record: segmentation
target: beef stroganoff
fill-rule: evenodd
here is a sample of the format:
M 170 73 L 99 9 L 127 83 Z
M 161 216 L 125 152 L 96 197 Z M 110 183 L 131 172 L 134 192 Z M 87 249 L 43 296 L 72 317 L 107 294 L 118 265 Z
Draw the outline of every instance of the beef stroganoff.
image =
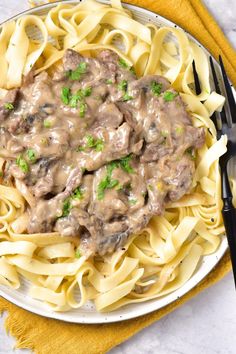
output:
M 222 108 L 225 99 L 210 89 L 208 62 L 204 52 L 179 29 L 165 27 L 157 29 L 153 24 L 143 25 L 132 19 L 132 14 L 121 6 L 120 1 L 111 1 L 111 6 L 88 0 L 76 6 L 61 4 L 52 8 L 45 17 L 26 15 L 16 21 L 4 24 L 0 35 L 2 72 L 1 78 L 0 127 L 1 184 L 0 189 L 0 283 L 17 289 L 20 285 L 19 274 L 31 281 L 30 296 L 45 302 L 56 311 L 64 311 L 82 306 L 89 300 L 93 300 L 98 311 L 112 311 L 126 304 L 145 301 L 163 296 L 182 286 L 193 274 L 203 255 L 210 254 L 217 249 L 224 231 L 220 210 L 220 178 L 217 159 L 226 151 L 227 140 L 224 136 L 217 142 L 215 128 L 209 117 L 213 112 Z M 194 59 L 201 81 L 202 93 L 196 97 L 193 87 L 192 63 Z M 36 26 L 39 39 L 32 39 L 27 32 L 28 26 Z

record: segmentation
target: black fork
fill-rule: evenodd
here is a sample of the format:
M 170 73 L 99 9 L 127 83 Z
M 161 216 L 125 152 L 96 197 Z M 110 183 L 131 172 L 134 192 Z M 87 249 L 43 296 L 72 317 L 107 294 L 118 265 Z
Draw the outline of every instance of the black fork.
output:
M 221 56 L 219 56 L 219 62 L 221 69 L 221 75 L 217 76 L 212 57 L 210 57 L 210 65 L 215 88 L 215 91 L 219 94 L 221 94 L 220 81 L 224 82 L 228 111 L 225 105 L 218 117 L 216 113 L 214 113 L 211 118 L 215 125 L 217 132 L 217 140 L 224 134 L 226 134 L 228 139 L 227 146 L 227 151 L 224 155 L 220 157 L 219 162 L 221 173 L 221 195 L 223 203 L 222 214 L 229 246 L 235 284 L 236 287 L 236 210 L 234 207 L 232 202 L 233 198 L 228 176 L 227 166 L 230 159 L 234 156 L 236 156 L 236 135 L 232 128 L 232 124 L 236 123 L 236 105 L 231 86 L 227 77 L 223 62 Z M 193 63 L 193 70 L 196 94 L 201 94 L 201 88 L 194 61 Z

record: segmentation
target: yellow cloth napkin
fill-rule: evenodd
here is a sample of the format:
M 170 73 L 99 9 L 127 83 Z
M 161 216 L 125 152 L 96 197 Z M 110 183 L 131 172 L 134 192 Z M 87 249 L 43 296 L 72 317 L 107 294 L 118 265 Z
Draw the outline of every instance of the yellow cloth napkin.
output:
M 108 350 L 124 341 L 145 327 L 158 320 L 175 309 L 200 292 L 204 289 L 214 284 L 226 275 L 232 269 L 228 252 L 213 271 L 197 286 L 187 294 L 180 299 L 162 309 L 150 314 L 141 317 L 137 319 L 112 324 L 96 325 L 83 325 L 64 323 L 59 321 L 41 317 L 21 309 L 2 298 L 0 300 L 0 313 L 6 309 L 9 313 L 6 323 L 6 328 L 11 334 L 17 338 L 17 348 L 30 348 L 39 354 L 98 354 L 107 352 Z M 207 47 L 216 58 L 221 54 L 225 63 L 228 73 L 235 86 L 236 84 L 236 52 L 230 45 L 219 28 L 214 20 L 203 5 L 200 0 L 129 0 L 130 3 L 147 8 L 175 22 L 184 28 L 194 36 L 206 47 Z

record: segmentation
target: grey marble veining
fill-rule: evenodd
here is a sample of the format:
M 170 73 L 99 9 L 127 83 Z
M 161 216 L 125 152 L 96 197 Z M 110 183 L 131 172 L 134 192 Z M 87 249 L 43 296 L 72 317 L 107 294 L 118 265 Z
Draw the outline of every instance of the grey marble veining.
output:
M 219 283 L 202 293 L 190 301 L 174 312 L 170 314 L 151 326 L 145 329 L 126 342 L 113 349 L 109 354 L 220 354 L 236 354 L 236 295 L 233 283 L 232 273 L 229 275 Z M 213 14 L 215 18 L 235 48 L 236 48 L 236 0 L 204 0 L 205 4 Z M 27 8 L 27 0 L 0 0 L 0 22 Z M 0 318 L 0 354 L 23 354 L 31 353 L 27 350 L 17 350 L 13 351 L 14 339 L 6 334 L 3 324 L 6 313 L 3 318 Z M 66 348 L 62 348 L 64 354 L 70 354 Z
M 206 0 L 202 1 L 204 2 L 206 6 L 214 16 L 216 20 L 220 25 L 226 35 L 234 47 L 235 49 L 236 47 L 236 1 L 234 0 Z

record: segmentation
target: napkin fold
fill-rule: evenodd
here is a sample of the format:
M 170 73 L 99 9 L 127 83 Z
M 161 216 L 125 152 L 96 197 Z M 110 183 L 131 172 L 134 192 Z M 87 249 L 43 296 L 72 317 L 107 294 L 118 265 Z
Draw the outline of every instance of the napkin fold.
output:
M 91 325 L 77 324 L 72 324 L 42 317 L 26 311 L 14 305 L 0 297 L 0 313 L 7 310 L 8 314 L 5 324 L 6 329 L 17 339 L 16 348 L 28 348 L 39 354 L 98 354 L 107 352 L 108 350 L 126 340 L 144 328 L 171 312 L 202 291 L 220 280 L 231 270 L 231 265 L 228 251 L 218 264 L 204 280 L 193 289 L 181 298 L 161 309 L 150 314 L 131 320 L 110 324 Z M 128 3 L 140 6 L 153 11 L 171 20 L 189 32 L 196 38 L 217 58 L 220 53 L 223 58 L 227 72 L 236 87 L 236 53 L 213 18 L 207 10 L 200 0 L 128 0 Z

